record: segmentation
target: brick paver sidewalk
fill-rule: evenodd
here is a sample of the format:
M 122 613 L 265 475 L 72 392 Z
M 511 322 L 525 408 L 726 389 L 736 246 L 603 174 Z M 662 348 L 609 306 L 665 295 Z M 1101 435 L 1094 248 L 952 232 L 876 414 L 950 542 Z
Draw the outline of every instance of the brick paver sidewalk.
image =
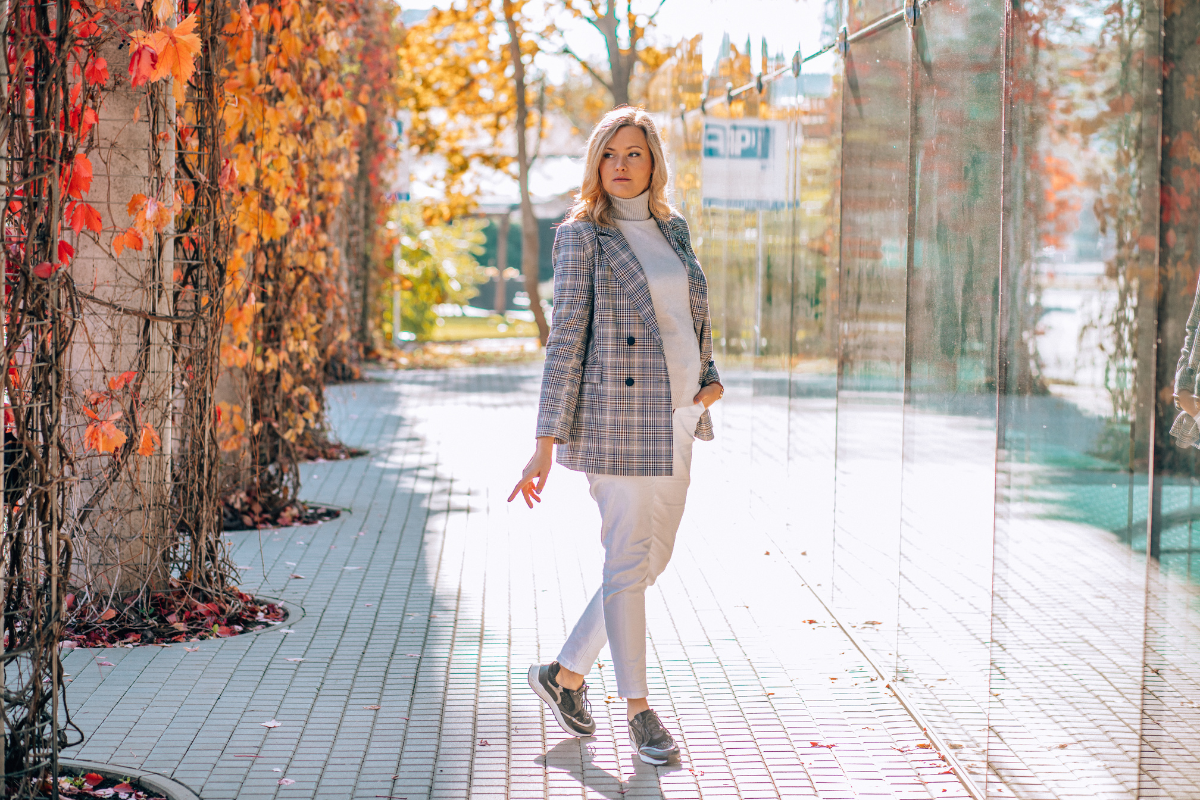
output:
M 649 596 L 651 698 L 669 728 L 682 734 L 683 765 L 656 769 L 633 760 L 605 654 L 589 679 L 598 734 L 583 741 L 564 736 L 524 683 L 529 663 L 550 660 L 600 579 L 598 516 L 581 474 L 555 469 L 543 505 L 534 511 L 504 501 L 531 449 L 539 368 L 530 366 L 392 374 L 331 390 L 331 420 L 342 441 L 371 450 L 368 458 L 304 466 L 305 497 L 350 509 L 337 520 L 318 526 L 228 535 L 247 591 L 283 599 L 298 613 L 286 624 L 255 634 L 185 646 L 73 651 L 66 659 L 69 707 L 88 740 L 65 755 L 159 772 L 190 786 L 206 800 L 241 798 L 663 797 L 963 798 L 967 795 L 918 730 L 790 567 L 770 551 L 770 539 L 744 514 L 746 488 L 720 444 L 697 444 L 691 494 L 674 561 Z

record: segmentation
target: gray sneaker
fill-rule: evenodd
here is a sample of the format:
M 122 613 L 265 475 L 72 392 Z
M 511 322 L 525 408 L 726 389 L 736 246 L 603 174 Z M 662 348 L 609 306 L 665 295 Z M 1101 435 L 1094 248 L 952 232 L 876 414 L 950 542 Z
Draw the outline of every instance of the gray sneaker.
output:
M 636 715 L 629 723 L 631 745 L 643 762 L 657 766 L 678 763 L 680 752 L 679 748 L 671 736 L 663 727 L 656 713 L 652 710 L 646 710 Z
M 570 690 L 558 684 L 556 679 L 561 666 L 556 661 L 546 665 L 532 665 L 528 672 L 528 683 L 533 690 L 550 708 L 555 718 L 564 731 L 576 737 L 585 737 L 594 734 L 596 725 L 590 713 L 590 705 L 586 696 L 588 687 L 586 683 L 576 690 Z

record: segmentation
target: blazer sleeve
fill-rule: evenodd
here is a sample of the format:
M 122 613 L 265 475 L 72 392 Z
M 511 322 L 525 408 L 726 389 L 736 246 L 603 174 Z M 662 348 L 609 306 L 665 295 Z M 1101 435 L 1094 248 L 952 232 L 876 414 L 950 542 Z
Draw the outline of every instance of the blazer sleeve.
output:
M 713 358 L 713 351 L 711 329 L 711 320 L 707 289 L 707 278 L 705 275 L 705 290 L 703 302 L 703 315 L 699 338 L 701 362 L 701 387 L 714 383 L 720 383 L 720 377 Z M 692 246 L 689 226 L 685 218 L 680 215 L 676 219 L 679 232 L 686 251 L 699 268 L 701 266 Z
M 568 222 L 558 226 L 552 250 L 552 261 L 554 270 L 552 323 L 546 348 L 536 431 L 536 437 L 550 436 L 562 444 L 568 439 L 573 424 L 590 333 L 594 294 L 593 264 L 596 244 L 579 223 Z
M 1200 325 L 1200 287 L 1199 287 L 1188 319 L 1185 326 L 1185 339 L 1177 365 L 1174 387 L 1175 394 L 1184 391 L 1193 394 L 1197 394 L 1197 371 L 1200 366 L 1200 351 L 1197 347 L 1198 329 Z

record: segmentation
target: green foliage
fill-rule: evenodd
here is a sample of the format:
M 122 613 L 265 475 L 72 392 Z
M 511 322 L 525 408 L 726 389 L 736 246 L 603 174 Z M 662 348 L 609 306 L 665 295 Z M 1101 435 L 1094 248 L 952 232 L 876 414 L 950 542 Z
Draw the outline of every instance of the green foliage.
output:
M 478 293 L 476 285 L 486 279 L 475 257 L 482 255 L 485 241 L 483 219 L 461 218 L 446 224 L 426 225 L 423 221 L 423 208 L 420 203 L 399 203 L 388 226 L 394 226 L 399 240 L 400 267 L 398 271 L 402 295 L 402 330 L 414 333 L 420 338 L 426 338 L 437 322 L 434 306 L 445 303 L 464 304 Z M 385 306 L 384 325 L 390 329 L 392 323 L 390 302 Z

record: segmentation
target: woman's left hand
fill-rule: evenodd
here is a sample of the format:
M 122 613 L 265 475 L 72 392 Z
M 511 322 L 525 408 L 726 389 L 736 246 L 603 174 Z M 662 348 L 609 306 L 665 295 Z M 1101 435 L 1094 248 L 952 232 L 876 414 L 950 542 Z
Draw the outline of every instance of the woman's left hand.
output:
M 694 398 L 692 402 L 702 402 L 707 409 L 714 403 L 722 396 L 723 390 L 721 385 L 717 383 L 712 383 L 702 388 Z

